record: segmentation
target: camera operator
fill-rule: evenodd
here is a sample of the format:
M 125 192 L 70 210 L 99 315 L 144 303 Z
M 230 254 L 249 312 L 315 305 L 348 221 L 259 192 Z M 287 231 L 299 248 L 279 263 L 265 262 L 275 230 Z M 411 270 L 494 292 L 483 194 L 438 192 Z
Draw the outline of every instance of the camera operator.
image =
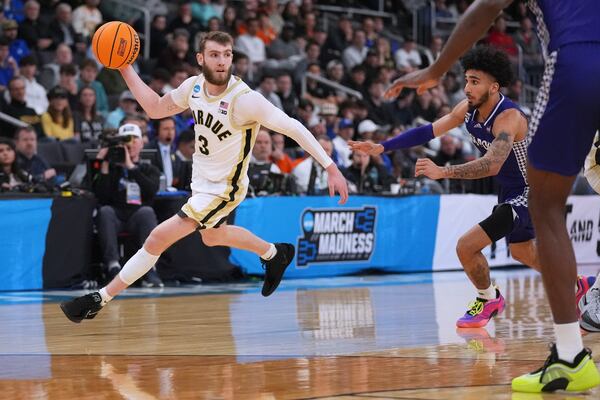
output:
M 93 165 L 92 187 L 101 206 L 98 217 L 98 233 L 102 250 L 104 264 L 108 278 L 112 279 L 120 270 L 117 236 L 121 231 L 130 233 L 135 236 L 137 246 L 141 246 L 151 231 L 157 224 L 157 218 L 154 211 L 150 206 L 159 187 L 160 171 L 149 163 L 140 163 L 140 153 L 143 147 L 142 133 L 139 127 L 133 124 L 125 124 L 120 127 L 116 136 L 105 136 L 101 138 L 102 146 Z M 162 287 L 163 285 L 154 267 L 143 277 L 142 285 L 146 287 Z
M 16 149 L 14 144 L 11 140 L 1 137 L 0 138 L 0 192 L 10 191 L 14 191 L 24 184 L 28 184 L 31 180 L 31 178 L 25 171 L 21 170 L 16 161 Z
M 248 170 L 250 189 L 258 196 L 273 194 L 280 191 L 278 186 L 274 179 L 283 178 L 279 167 L 271 161 L 271 155 L 273 151 L 271 137 L 267 131 L 262 129 L 258 132 L 253 149 Z

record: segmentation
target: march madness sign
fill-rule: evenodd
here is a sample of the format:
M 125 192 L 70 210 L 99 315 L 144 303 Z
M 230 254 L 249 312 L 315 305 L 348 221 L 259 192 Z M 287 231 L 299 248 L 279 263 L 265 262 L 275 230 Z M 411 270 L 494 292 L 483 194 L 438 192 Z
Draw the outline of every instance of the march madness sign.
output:
M 376 207 L 366 207 L 355 209 L 305 209 L 301 218 L 301 224 L 303 236 L 298 238 L 297 267 L 306 267 L 310 264 L 349 261 L 368 261 L 373 253 L 375 242 L 375 229 L 377 213 Z

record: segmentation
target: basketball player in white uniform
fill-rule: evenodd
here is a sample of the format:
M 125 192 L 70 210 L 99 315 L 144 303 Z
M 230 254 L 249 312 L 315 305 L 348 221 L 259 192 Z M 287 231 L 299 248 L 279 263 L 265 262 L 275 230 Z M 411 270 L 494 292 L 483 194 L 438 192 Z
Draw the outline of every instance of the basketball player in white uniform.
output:
M 204 244 L 208 246 L 227 246 L 251 251 L 260 256 L 266 270 L 262 293 L 266 297 L 276 289 L 295 252 L 293 245 L 286 243 L 268 243 L 243 228 L 225 224 L 226 217 L 244 200 L 248 186 L 247 170 L 252 147 L 261 125 L 290 137 L 303 147 L 327 170 L 330 195 L 340 194 L 340 204 L 345 204 L 348 194 L 346 181 L 336 166 L 310 132 L 298 121 L 288 116 L 269 102 L 260 94 L 252 90 L 240 79 L 231 75 L 233 39 L 226 32 L 209 32 L 200 43 L 197 61 L 203 68 L 203 73 L 188 79 L 179 87 L 161 97 L 144 83 L 130 65 L 120 71 L 127 84 L 139 103 L 151 118 L 158 119 L 177 114 L 191 108 L 195 121 L 196 149 L 193 159 L 192 196 L 178 214 L 158 225 L 151 233 L 140 250 L 128 261 L 118 275 L 105 287 L 96 292 L 61 303 L 61 309 L 73 323 L 92 318 L 115 296 L 145 274 L 157 261 L 161 253 L 178 240 L 197 230 L 201 233 Z

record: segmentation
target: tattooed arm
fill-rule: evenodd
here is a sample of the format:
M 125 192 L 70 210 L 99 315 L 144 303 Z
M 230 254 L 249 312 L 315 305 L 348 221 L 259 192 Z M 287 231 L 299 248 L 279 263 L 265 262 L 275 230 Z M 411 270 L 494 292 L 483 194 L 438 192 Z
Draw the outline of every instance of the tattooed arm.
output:
M 464 164 L 444 167 L 440 167 L 436 165 L 429 159 L 421 159 L 417 160 L 415 171 L 415 176 L 424 175 L 432 179 L 454 178 L 455 179 L 477 179 L 485 177 L 497 175 L 512 150 L 512 146 L 516 136 L 519 139 L 525 136 L 527 129 L 527 123 L 525 119 L 517 109 L 510 109 L 503 112 L 496 118 L 493 131 L 495 138 L 485 155 L 480 158 Z

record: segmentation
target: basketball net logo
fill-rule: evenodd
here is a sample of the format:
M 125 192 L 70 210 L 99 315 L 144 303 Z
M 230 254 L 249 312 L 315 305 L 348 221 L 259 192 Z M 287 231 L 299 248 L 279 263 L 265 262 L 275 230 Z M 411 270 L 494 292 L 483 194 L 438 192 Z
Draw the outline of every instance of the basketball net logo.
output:
M 377 213 L 376 207 L 371 206 L 357 209 L 305 209 L 301 218 L 303 236 L 298 238 L 297 267 L 305 267 L 313 263 L 324 263 L 344 261 L 368 261 L 373 253 L 375 241 L 375 228 Z

